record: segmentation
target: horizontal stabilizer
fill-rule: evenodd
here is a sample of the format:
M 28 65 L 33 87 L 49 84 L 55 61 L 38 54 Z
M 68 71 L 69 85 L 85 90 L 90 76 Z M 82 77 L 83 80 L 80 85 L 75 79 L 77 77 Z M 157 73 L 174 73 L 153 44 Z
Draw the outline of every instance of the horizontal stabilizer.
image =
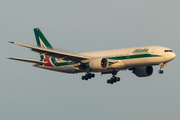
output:
M 35 60 L 27 59 L 19 58 L 9 57 L 8 59 L 16 60 L 21 61 L 33 63 L 44 64 L 48 63 L 46 62 Z

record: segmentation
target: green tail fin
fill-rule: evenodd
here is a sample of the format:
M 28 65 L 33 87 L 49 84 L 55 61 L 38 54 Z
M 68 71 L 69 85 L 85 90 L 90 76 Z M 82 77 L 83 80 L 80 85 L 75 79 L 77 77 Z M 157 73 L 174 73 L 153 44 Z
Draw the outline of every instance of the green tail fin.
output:
M 40 30 L 39 28 L 35 28 L 34 31 L 34 35 L 35 33 L 36 40 L 38 47 L 46 48 L 49 49 L 53 49 L 53 48 L 49 42 L 48 41 Z
M 53 48 L 51 45 L 40 30 L 39 28 L 34 28 L 34 32 L 36 40 L 38 47 L 50 49 L 54 49 Z M 43 65 L 46 66 L 54 66 L 50 64 L 53 64 L 49 61 L 51 61 L 51 57 L 47 55 L 43 54 L 40 54 L 40 58 L 41 60 L 40 61 L 46 62 L 48 63 Z

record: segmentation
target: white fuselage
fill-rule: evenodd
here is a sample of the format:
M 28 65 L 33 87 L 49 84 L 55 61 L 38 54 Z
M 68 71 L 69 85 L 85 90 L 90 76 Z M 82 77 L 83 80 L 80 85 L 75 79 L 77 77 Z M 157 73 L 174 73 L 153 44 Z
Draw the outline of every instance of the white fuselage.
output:
M 120 49 L 108 50 L 91 52 L 79 53 L 79 55 L 89 56 L 93 58 L 100 57 L 105 58 L 114 62 L 114 64 L 110 64 L 107 69 L 99 70 L 90 70 L 89 72 L 109 72 L 122 70 L 139 67 L 142 66 L 149 66 L 158 65 L 162 63 L 164 64 L 170 61 L 175 58 L 175 53 L 171 51 L 170 50 L 169 48 L 158 46 L 144 46 L 142 47 L 126 48 Z M 85 69 L 85 71 L 81 71 L 74 68 L 73 65 L 63 65 L 65 66 L 52 67 L 36 66 L 38 67 L 51 70 L 68 73 L 74 73 L 83 72 L 87 72 Z M 165 50 L 169 50 L 171 52 L 165 52 Z M 65 62 L 63 61 L 58 61 L 61 62 Z

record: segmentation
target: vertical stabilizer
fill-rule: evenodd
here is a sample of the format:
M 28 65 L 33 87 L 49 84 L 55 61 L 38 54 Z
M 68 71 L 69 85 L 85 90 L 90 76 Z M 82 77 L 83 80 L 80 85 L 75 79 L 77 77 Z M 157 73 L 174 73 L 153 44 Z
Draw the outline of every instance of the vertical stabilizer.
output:
M 34 32 L 36 39 L 38 47 L 40 47 L 49 49 L 53 49 L 53 48 L 49 42 L 48 41 L 40 30 L 39 28 L 36 28 L 35 27 Z
M 39 28 L 35 28 L 34 31 L 35 36 L 38 47 L 50 49 L 54 49 L 53 48 L 51 45 L 40 30 Z M 55 58 L 53 58 L 49 56 L 44 53 L 40 54 L 40 56 L 41 60 L 39 60 L 47 63 L 45 64 L 42 65 L 44 66 L 48 66 L 53 67 L 54 66 Z M 53 63 L 52 61 L 53 59 Z

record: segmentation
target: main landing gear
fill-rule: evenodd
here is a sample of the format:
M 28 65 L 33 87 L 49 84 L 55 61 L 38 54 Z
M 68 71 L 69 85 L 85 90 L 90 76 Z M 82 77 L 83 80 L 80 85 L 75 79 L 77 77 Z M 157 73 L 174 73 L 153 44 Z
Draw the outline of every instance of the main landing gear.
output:
M 112 74 L 113 75 L 112 78 L 108 79 L 107 82 L 108 84 L 112 84 L 120 81 L 120 78 L 119 77 L 115 77 L 116 74 L 117 76 L 117 72 L 114 71 Z
M 111 83 L 112 84 L 120 81 L 120 78 L 118 77 L 112 77 L 111 79 L 107 80 L 107 83 L 110 84 Z
M 87 80 L 95 77 L 95 74 L 88 73 L 84 76 L 82 76 L 82 80 Z
M 117 71 L 116 71 L 112 72 L 112 74 L 113 76 L 109 79 L 107 81 L 108 84 L 112 84 L 120 81 L 120 78 L 115 76 L 117 75 Z M 90 73 L 86 73 L 86 75 L 84 76 L 82 76 L 82 80 L 87 80 L 95 77 L 95 74 Z
M 164 73 L 163 68 L 166 64 L 167 63 L 162 63 L 158 64 L 160 65 L 160 70 L 158 72 L 159 74 L 163 74 Z

